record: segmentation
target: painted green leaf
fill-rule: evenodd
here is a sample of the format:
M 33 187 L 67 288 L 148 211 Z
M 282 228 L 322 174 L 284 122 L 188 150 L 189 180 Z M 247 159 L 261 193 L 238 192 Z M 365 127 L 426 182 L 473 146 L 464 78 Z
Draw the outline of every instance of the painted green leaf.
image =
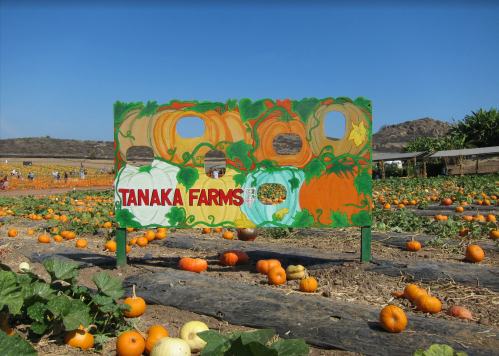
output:
M 251 144 L 246 144 L 244 140 L 240 140 L 232 144 L 226 149 L 227 157 L 231 160 L 235 162 L 236 159 L 239 159 L 245 168 L 249 170 L 253 164 L 253 160 L 249 156 L 249 151 L 253 148 Z
M 310 351 L 309 347 L 304 340 L 298 339 L 288 339 L 284 340 L 281 340 L 274 343 L 269 346 L 270 349 L 274 349 L 278 351 L 279 356 L 296 356 L 309 355 Z
M 358 97 L 353 103 L 358 107 L 365 110 L 370 114 L 372 115 L 372 101 L 364 98 L 365 97 Z
M 309 162 L 305 168 L 306 169 L 305 178 L 306 183 L 308 184 L 313 177 L 318 178 L 324 173 L 322 172 L 326 170 L 326 168 L 322 162 L 322 161 L 317 158 L 313 158 L 310 163 Z
M 334 104 L 342 104 L 350 102 L 352 102 L 352 100 L 350 98 L 346 97 L 339 97 L 335 99 Z
M 220 102 L 210 102 L 206 101 L 189 108 L 190 111 L 194 111 L 200 113 L 204 113 L 207 111 L 214 111 L 218 108 L 221 109 L 221 113 L 223 114 L 226 110 L 225 108 L 225 104 L 224 104 Z
M 265 100 L 271 100 L 269 99 L 264 99 L 258 100 L 254 102 L 248 98 L 244 98 L 240 100 L 239 106 L 239 110 L 241 117 L 241 122 L 246 122 L 250 120 L 256 119 L 262 115 L 267 109 L 265 104 Z
M 170 226 L 174 226 L 184 224 L 186 219 L 186 212 L 184 208 L 174 207 L 173 206 L 171 210 L 169 213 L 165 214 L 165 217 L 169 218 L 169 222 Z
M 83 302 L 79 299 L 73 299 L 70 304 L 70 309 L 69 313 L 65 314 L 63 317 L 63 323 L 67 331 L 68 330 L 73 330 L 78 329 L 81 324 L 85 327 L 90 326 L 91 319 L 89 314 L 90 312 L 90 307 Z
M 184 185 L 185 189 L 188 190 L 192 187 L 199 178 L 199 173 L 195 168 L 188 166 L 184 167 L 181 167 L 179 171 L 176 176 L 179 183 Z
M 159 106 L 156 101 L 151 102 L 149 100 L 146 105 L 142 106 L 142 108 L 137 118 L 138 119 L 149 116 L 155 113 L 159 107 Z
M 16 275 L 12 272 L 8 272 L 2 271 L 0 274 L 0 311 L 6 305 L 7 305 L 11 314 L 18 314 L 20 310 L 23 303 L 22 295 L 21 290 L 22 287 L 18 286 L 16 282 Z
M 355 166 L 355 165 L 347 163 L 345 163 L 341 161 L 336 161 L 325 171 L 329 174 L 335 174 L 339 176 L 339 177 L 343 177 L 344 174 L 348 175 L 348 173 L 352 173 Z
M 123 120 L 124 116 L 128 111 L 139 108 L 144 104 L 141 102 L 134 103 L 134 102 L 129 103 L 125 103 L 118 101 L 114 104 L 114 124 L 115 126 L 120 124 Z
M 277 162 L 266 159 L 264 159 L 258 163 L 259 166 L 264 167 L 265 172 L 268 173 L 272 173 L 278 170 L 278 166 Z
M 367 211 L 363 210 L 356 214 L 352 215 L 351 218 L 352 223 L 356 226 L 362 227 L 365 226 L 371 226 L 372 222 L 370 214 Z
M 116 300 L 122 297 L 125 291 L 122 288 L 122 280 L 117 278 L 110 277 L 107 272 L 103 272 L 93 277 L 92 281 L 95 283 L 98 288 L 98 292 L 106 295 Z
M 303 211 L 297 213 L 293 219 L 294 219 L 294 221 L 291 226 L 294 227 L 308 227 L 313 225 L 314 223 L 314 217 L 313 215 L 309 213 L 307 209 L 303 209 Z
M 300 188 L 300 180 L 298 178 L 294 177 L 287 181 L 290 183 L 291 192 L 292 192 L 296 189 Z
M 56 258 L 52 258 L 43 262 L 44 266 L 51 278 L 51 282 L 59 280 L 70 282 L 69 281 L 73 278 L 77 277 L 79 275 L 78 264 L 75 262 L 61 262 Z
M 304 124 L 307 124 L 308 120 L 308 119 L 315 109 L 319 103 L 319 100 L 316 98 L 304 98 L 300 101 L 294 100 L 291 102 L 292 106 L 292 113 L 298 114 L 301 120 Z
M 233 176 L 233 180 L 235 181 L 236 185 L 236 187 L 239 186 L 243 187 L 242 186 L 246 181 L 247 177 L 245 173 L 240 173 Z
M 148 173 L 154 168 L 150 165 L 146 166 L 143 166 L 139 167 L 139 173 L 144 172 Z
M 366 197 L 372 195 L 372 175 L 366 170 L 362 170 L 358 176 L 354 178 L 354 185 L 356 188 L 359 195 L 363 194 L 364 193 Z
M 4 332 L 0 332 L 0 355 L 5 356 L 20 356 L 18 355 L 27 356 L 34 356 L 38 355 L 38 353 L 29 342 L 22 337 L 18 334 L 12 335 L 13 336 L 8 335 Z
M 135 219 L 135 217 L 132 212 L 131 212 L 127 209 L 117 209 L 116 212 L 116 220 L 122 227 L 126 227 L 141 228 L 141 224 L 137 221 L 133 219 Z
M 339 208 L 335 213 L 332 209 L 330 210 L 331 214 L 330 220 L 334 221 L 327 226 L 336 227 L 346 227 L 350 225 L 348 218 L 346 213 L 339 212 Z
M 228 101 L 226 103 L 228 110 L 229 111 L 233 111 L 237 106 L 238 99 L 228 99 Z

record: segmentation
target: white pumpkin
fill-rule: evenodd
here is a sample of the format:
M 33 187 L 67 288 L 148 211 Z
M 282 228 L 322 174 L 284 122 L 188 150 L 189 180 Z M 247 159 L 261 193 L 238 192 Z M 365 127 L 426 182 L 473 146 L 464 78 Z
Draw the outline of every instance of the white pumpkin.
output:
M 189 344 L 185 340 L 178 338 L 165 337 L 158 340 L 151 351 L 150 356 L 191 356 L 191 352 Z
M 180 332 L 180 337 L 188 343 L 192 352 L 198 352 L 202 350 L 205 346 L 206 342 L 197 336 L 198 332 L 209 330 L 208 326 L 204 323 L 199 321 L 190 321 L 183 326 Z

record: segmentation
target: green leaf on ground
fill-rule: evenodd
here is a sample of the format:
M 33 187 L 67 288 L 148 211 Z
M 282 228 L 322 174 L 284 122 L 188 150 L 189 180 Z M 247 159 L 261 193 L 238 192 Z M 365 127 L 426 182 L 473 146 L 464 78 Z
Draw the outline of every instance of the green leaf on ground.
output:
M 21 337 L 17 334 L 11 336 L 6 334 L 5 332 L 0 332 L 0 355 L 5 356 L 34 356 L 38 355 L 37 351 L 32 347 L 30 343 Z
M 183 184 L 186 190 L 189 190 L 195 183 L 199 178 L 199 174 L 198 170 L 192 167 L 188 166 L 184 167 L 181 167 L 176 176 L 178 181 L 178 183 Z
M 278 351 L 279 356 L 296 356 L 309 355 L 310 351 L 309 347 L 304 340 L 298 339 L 284 339 L 286 340 L 281 340 L 274 343 L 269 346 L 269 348 L 274 349 Z
M 67 314 L 63 315 L 63 322 L 66 330 L 73 330 L 78 329 L 81 324 L 86 327 L 90 324 L 91 320 L 89 313 L 91 308 L 84 303 L 84 302 L 78 299 L 73 299 L 70 304 L 70 310 Z
M 17 280 L 16 275 L 12 272 L 1 271 L 0 274 L 0 311 L 6 305 L 7 305 L 11 314 L 17 314 L 19 313 L 23 303 L 22 292 L 22 287 L 17 285 Z
M 48 309 L 56 316 L 63 316 L 69 313 L 71 309 L 71 303 L 68 297 L 64 295 L 60 295 L 58 296 L 47 303 Z
M 434 344 L 427 350 L 417 350 L 414 356 L 467 356 L 466 354 L 462 353 L 456 353 L 454 349 L 451 347 L 447 345 L 439 344 Z

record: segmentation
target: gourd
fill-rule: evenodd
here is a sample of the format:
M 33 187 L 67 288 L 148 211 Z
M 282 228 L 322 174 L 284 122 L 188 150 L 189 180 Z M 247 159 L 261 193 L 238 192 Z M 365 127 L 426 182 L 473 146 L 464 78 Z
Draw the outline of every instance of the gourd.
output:
M 472 313 L 465 308 L 463 307 L 458 306 L 454 306 L 447 310 L 447 315 L 458 317 L 464 319 L 472 319 Z
M 303 183 L 299 193 L 299 202 L 302 209 L 307 209 L 310 213 L 314 215 L 314 219 L 327 226 L 334 221 L 331 218 L 331 211 L 346 214 L 351 226 L 355 226 L 351 221 L 352 215 L 357 214 L 362 210 L 367 211 L 368 207 L 363 208 L 357 207 L 362 205 L 361 201 L 367 198 L 370 205 L 370 197 L 365 197 L 363 193 L 360 196 L 355 185 L 354 186 L 355 179 L 358 175 L 357 169 L 354 168 L 353 173 L 344 174 L 340 176 L 335 173 L 325 174 L 310 179 L 309 183 Z M 318 209 L 320 209 L 324 212 L 319 216 Z
M 249 259 L 248 255 L 245 252 L 237 250 L 230 250 L 222 253 L 220 257 L 220 263 L 225 266 L 244 265 L 248 263 Z
M 147 337 L 145 343 L 145 353 L 150 354 L 153 348 L 157 341 L 161 339 L 161 338 L 168 337 L 169 335 L 166 329 L 163 327 L 159 325 L 154 325 L 149 328 L 147 332 Z
M 196 335 L 199 332 L 209 330 L 208 326 L 204 323 L 199 321 L 190 321 L 184 325 L 180 331 L 180 338 L 184 340 L 189 344 L 191 352 L 199 352 L 204 348 L 207 343 Z
M 125 299 L 124 304 L 128 304 L 131 308 L 131 310 L 129 311 L 123 311 L 126 317 L 136 317 L 141 315 L 145 312 L 146 306 L 146 304 L 142 297 L 138 297 L 136 296 L 135 287 L 135 283 L 132 288 L 133 289 L 133 293 L 132 297 L 129 297 Z
M 290 280 L 303 279 L 305 275 L 305 267 L 301 265 L 291 265 L 286 268 L 286 278 Z
M 198 200 L 195 200 L 193 206 L 189 206 L 189 193 L 183 184 L 178 184 L 177 187 L 180 191 L 186 212 L 187 216 L 193 215 L 195 218 L 194 222 L 211 222 L 210 216 L 214 216 L 213 224 L 219 224 L 225 221 L 233 222 L 239 214 L 239 207 L 235 205 L 224 204 L 220 205 L 212 205 L 210 206 L 203 204 L 199 206 L 197 204 Z M 227 167 L 226 172 L 223 177 L 216 179 L 209 178 L 206 174 L 203 168 L 197 167 L 199 178 L 189 190 L 197 189 L 206 191 L 209 189 L 223 190 L 226 194 L 231 189 L 238 189 L 233 178 L 235 174 L 239 174 L 234 169 Z M 195 226 L 198 227 L 209 228 L 206 224 L 201 223 Z M 200 191 L 197 195 L 200 196 Z
M 353 155 L 363 150 L 368 141 L 367 135 L 358 147 L 354 140 L 349 139 L 351 133 L 354 128 L 353 125 L 357 127 L 361 125 L 368 131 L 372 124 L 372 120 L 370 116 L 355 105 L 349 102 L 341 104 L 337 104 L 333 102 L 327 105 L 323 105 L 315 111 L 315 116 L 317 120 L 311 114 L 308 118 L 305 131 L 309 132 L 310 139 L 309 143 L 313 154 L 318 157 L 324 147 L 329 145 L 333 147 L 333 151 L 336 156 L 349 153 Z M 327 138 L 324 131 L 324 123 L 326 114 L 332 111 L 341 112 L 345 117 L 345 136 L 337 141 L 334 141 Z M 319 125 L 316 124 L 318 119 Z
M 286 272 L 283 268 L 279 266 L 275 266 L 270 269 L 267 276 L 268 276 L 268 280 L 269 284 L 276 285 L 284 284 L 286 281 Z
M 388 305 L 380 311 L 379 319 L 380 323 L 384 330 L 392 333 L 396 333 L 400 332 L 404 330 L 407 324 L 407 317 L 402 309 L 394 305 Z
M 276 266 L 282 267 L 280 261 L 273 259 L 269 259 L 271 260 L 261 260 L 257 262 L 256 267 L 257 271 L 262 274 L 266 275 L 269 273 L 270 269 Z
M 95 325 L 91 325 L 85 329 L 80 325 L 79 329 L 67 331 L 64 336 L 64 343 L 71 346 L 80 348 L 84 350 L 87 350 L 93 347 L 94 343 L 94 338 L 88 331 L 91 327 L 95 327 Z
M 166 337 L 157 341 L 153 348 L 151 352 L 151 356 L 190 356 L 191 352 L 189 344 L 184 340 L 180 338 L 174 338 Z
M 145 349 L 145 341 L 142 335 L 135 331 L 127 331 L 119 336 L 116 345 L 116 351 L 118 356 L 141 356 Z
M 316 279 L 312 277 L 309 278 L 301 279 L 299 289 L 304 292 L 311 293 L 315 292 L 317 290 L 318 284 Z
M 484 252 L 482 248 L 480 246 L 476 245 L 470 245 L 466 250 L 466 258 L 468 261 L 476 263 L 476 262 L 480 262 L 484 257 Z
M 404 294 L 405 298 L 409 300 L 412 303 L 414 303 L 414 300 L 419 296 L 423 295 L 427 295 L 427 292 L 423 289 L 422 289 L 418 286 L 413 284 L 409 284 L 404 290 Z
M 287 225 L 291 225 L 296 214 L 302 210 L 298 200 L 300 192 L 299 187 L 304 183 L 305 175 L 303 171 L 299 171 L 294 167 L 283 167 L 272 172 L 264 170 L 248 174 L 242 189 L 252 188 L 254 183 L 257 187 L 266 183 L 275 183 L 284 186 L 287 193 L 285 201 L 277 205 L 265 205 L 257 201 L 248 208 L 247 204 L 241 205 L 241 212 L 251 221 L 257 226 L 268 227 L 276 227 L 272 223 L 273 219 L 273 215 L 277 212 L 286 208 L 288 213 L 280 215 L 279 224 Z M 297 178 L 297 188 L 293 189 L 290 182 L 293 178 Z M 270 223 L 262 224 L 267 221 Z
M 421 248 L 421 243 L 417 241 L 414 241 L 414 235 L 411 240 L 412 241 L 407 242 L 406 245 L 406 250 L 414 252 L 419 251 Z
M 294 166 L 298 168 L 302 168 L 306 166 L 313 157 L 312 151 L 310 147 L 309 142 L 306 137 L 305 125 L 301 122 L 299 117 L 292 117 L 289 121 L 283 120 L 275 114 L 271 114 L 262 122 L 257 126 L 256 131 L 260 141 L 259 147 L 255 150 L 254 155 L 258 161 L 262 161 L 266 159 L 277 162 L 281 166 Z M 302 143 L 302 147 L 298 153 L 289 155 L 283 155 L 276 153 L 273 147 L 273 143 L 276 136 L 281 134 L 295 134 L 299 136 Z
M 154 160 L 149 167 L 138 167 L 126 165 L 120 169 L 116 176 L 115 187 L 115 201 L 122 203 L 123 200 L 119 189 L 149 189 L 150 194 L 149 199 L 151 199 L 152 190 L 157 190 L 158 194 L 161 195 L 161 189 L 173 189 L 168 195 L 169 200 L 173 202 L 174 193 L 177 183 L 177 175 L 179 168 L 162 161 Z M 169 218 L 165 217 L 171 210 L 172 206 L 167 204 L 163 205 L 147 205 L 142 204 L 141 206 L 132 205 L 128 206 L 122 206 L 121 209 L 129 210 L 134 216 L 133 220 L 139 223 L 143 226 L 148 226 L 153 224 L 163 226 L 169 226 Z M 117 223 L 121 222 L 117 213 Z
M 417 297 L 416 297 L 414 301 L 414 303 L 416 306 L 416 310 L 422 311 L 426 313 L 436 313 L 440 312 L 441 308 L 441 303 L 438 298 L 429 296 L 427 295 L 421 295 Z
M 237 236 L 239 240 L 246 241 L 254 241 L 258 235 L 258 231 L 257 228 L 239 228 L 237 231 Z
M 195 259 L 187 257 L 183 257 L 179 262 L 179 266 L 180 270 L 195 272 L 199 273 L 207 270 L 207 261 L 203 259 Z

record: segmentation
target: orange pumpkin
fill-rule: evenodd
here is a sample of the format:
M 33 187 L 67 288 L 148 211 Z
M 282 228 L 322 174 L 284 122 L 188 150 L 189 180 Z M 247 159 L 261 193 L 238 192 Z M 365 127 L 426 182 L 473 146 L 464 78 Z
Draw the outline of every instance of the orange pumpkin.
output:
M 118 356 L 141 356 L 145 349 L 145 341 L 142 335 L 135 331 L 127 331 L 119 336 L 116 345 L 116 352 Z
M 144 236 L 148 241 L 149 242 L 153 241 L 155 239 L 156 233 L 153 231 L 150 230 L 146 232 Z
M 222 236 L 223 236 L 224 239 L 229 239 L 229 240 L 233 239 L 234 236 L 232 232 L 228 231 L 227 231 L 225 232 L 224 232 Z
M 484 257 L 484 252 L 482 248 L 480 246 L 476 245 L 470 245 L 466 250 L 466 258 L 468 261 L 476 263 L 476 262 L 480 262 Z
M 154 325 L 149 328 L 147 332 L 147 336 L 145 346 L 145 350 L 146 354 L 150 354 L 152 349 L 158 340 L 164 337 L 168 337 L 169 335 L 166 329 L 163 327 L 159 325 Z
M 50 241 L 50 237 L 46 235 L 41 235 L 38 237 L 38 241 L 41 243 L 49 243 Z
M 116 252 L 117 248 L 117 244 L 116 242 L 111 240 L 112 241 L 108 241 L 105 245 L 105 249 L 106 249 L 111 252 Z
M 433 297 L 426 295 L 419 295 L 414 301 L 415 306 L 416 304 L 416 310 L 422 311 L 425 313 L 436 313 L 440 312 L 441 308 L 441 303 L 438 298 Z
M 270 269 L 267 276 L 268 276 L 268 282 L 273 285 L 278 285 L 282 284 L 286 282 L 286 272 L 283 268 L 279 266 L 275 266 Z
M 304 292 L 311 293 L 316 291 L 318 286 L 316 279 L 312 277 L 309 278 L 301 279 L 299 289 Z
M 256 268 L 259 273 L 267 275 L 270 269 L 276 266 L 279 266 L 280 268 L 281 264 L 280 261 L 273 259 L 269 260 L 261 260 L 257 262 L 256 267 Z
M 412 237 L 412 240 L 406 243 L 406 250 L 410 251 L 415 252 L 419 251 L 421 248 L 421 243 L 417 241 L 414 241 L 414 237 Z
M 354 184 L 354 178 L 357 177 L 357 173 L 351 174 L 345 174 L 341 177 L 334 173 L 329 174 L 324 174 L 317 178 L 311 178 L 308 184 L 304 182 L 299 193 L 299 202 L 302 210 L 307 209 L 309 213 L 313 214 L 316 221 L 319 215 L 317 210 L 321 209 L 323 212 L 319 219 L 321 224 L 328 225 L 332 222 L 331 217 L 331 211 L 342 213 L 346 213 L 350 221 L 352 215 L 357 214 L 362 210 L 366 210 L 367 208 L 362 209 L 356 206 L 362 205 L 361 200 L 365 199 L 363 194 L 359 195 Z
M 71 346 L 80 348 L 84 350 L 87 350 L 93 347 L 94 343 L 94 338 L 88 331 L 88 327 L 85 331 L 81 325 L 78 329 L 65 332 L 64 339 L 64 343 Z
M 76 234 L 74 232 L 70 231 L 68 233 L 67 232 L 65 236 L 66 240 L 76 239 L 74 238 L 76 238 Z
M 131 307 L 131 311 L 123 311 L 124 315 L 128 317 L 136 317 L 141 315 L 145 312 L 146 306 L 146 304 L 142 297 L 138 297 L 136 296 L 135 287 L 135 283 L 133 286 L 133 293 L 132 297 L 131 297 L 126 298 L 123 304 L 127 304 Z
M 300 121 L 299 117 L 293 117 L 290 121 L 286 121 L 276 115 L 271 114 L 261 123 L 257 126 L 256 130 L 260 140 L 260 144 L 254 153 L 255 157 L 258 161 L 262 161 L 266 159 L 277 162 L 281 166 L 294 166 L 298 168 L 304 168 L 309 162 L 313 156 L 309 143 L 306 137 L 305 125 Z M 302 144 L 301 149 L 297 154 L 285 155 L 277 154 L 273 148 L 273 144 L 275 137 L 281 134 L 292 134 L 290 133 L 298 135 L 301 139 Z
M 136 244 L 140 246 L 141 247 L 142 247 L 146 246 L 149 242 L 147 238 L 142 236 L 137 239 Z
M 207 261 L 203 259 L 195 259 L 187 257 L 183 257 L 179 262 L 179 266 L 180 270 L 195 272 L 197 273 L 202 272 L 207 270 Z
M 245 252 L 237 250 L 228 250 L 230 251 L 223 252 L 220 257 L 220 263 L 225 266 L 244 265 L 248 263 L 249 259 L 248 255 Z
M 62 242 L 63 238 L 62 236 L 58 235 L 54 235 L 53 237 L 54 241 L 58 242 Z
M 76 243 L 76 247 L 81 248 L 85 248 L 87 245 L 87 243 L 85 239 L 78 239 Z
M 380 312 L 379 319 L 380 323 L 384 330 L 392 333 L 396 333 L 400 332 L 404 330 L 407 324 L 407 317 L 402 309 L 394 305 L 388 305 Z
M 423 289 L 422 289 L 418 286 L 413 284 L 409 284 L 404 290 L 404 294 L 405 298 L 409 300 L 413 304 L 415 299 L 416 298 L 421 295 L 427 295 L 427 292 Z
M 499 239 L 499 231 L 496 229 L 492 229 L 489 233 L 489 237 L 493 239 Z
M 15 229 L 10 229 L 8 232 L 8 236 L 11 237 L 16 237 L 18 235 L 18 231 Z

